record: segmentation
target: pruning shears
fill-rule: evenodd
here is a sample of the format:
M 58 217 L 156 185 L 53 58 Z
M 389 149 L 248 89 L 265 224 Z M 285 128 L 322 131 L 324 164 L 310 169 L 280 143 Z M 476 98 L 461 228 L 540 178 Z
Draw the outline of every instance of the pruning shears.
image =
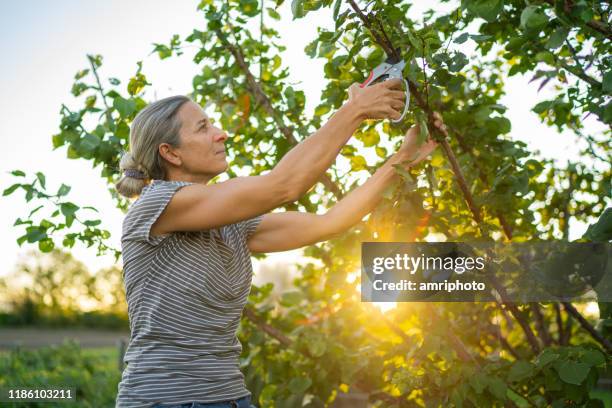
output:
M 393 56 L 389 56 L 386 60 L 373 69 L 370 73 L 368 77 L 360 86 L 362 88 L 384 81 L 394 78 L 403 79 L 405 89 L 406 99 L 403 111 L 399 119 L 395 120 L 390 120 L 394 123 L 398 123 L 402 121 L 407 112 L 410 99 L 410 92 L 408 84 L 402 73 L 405 66 L 405 61 L 399 57 Z

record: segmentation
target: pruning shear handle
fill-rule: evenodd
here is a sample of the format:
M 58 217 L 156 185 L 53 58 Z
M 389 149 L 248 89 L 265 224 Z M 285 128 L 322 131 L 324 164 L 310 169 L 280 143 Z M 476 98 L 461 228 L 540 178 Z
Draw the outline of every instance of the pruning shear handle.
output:
M 404 83 L 406 99 L 403 111 L 400 117 L 396 120 L 390 119 L 394 123 L 398 123 L 402 121 L 406 114 L 409 106 L 410 96 L 410 92 L 408 84 L 402 73 L 405 66 L 405 60 L 397 60 L 390 56 L 387 60 L 379 65 L 371 71 L 368 78 L 360 85 L 361 89 L 379 82 L 395 78 L 401 79 Z

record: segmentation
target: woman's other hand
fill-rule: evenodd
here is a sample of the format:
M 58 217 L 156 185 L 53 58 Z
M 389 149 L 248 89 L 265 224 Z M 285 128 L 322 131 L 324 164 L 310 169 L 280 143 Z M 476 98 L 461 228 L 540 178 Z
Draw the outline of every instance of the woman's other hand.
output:
M 348 104 L 356 109 L 361 119 L 398 119 L 401 115 L 405 102 L 405 93 L 402 89 L 402 81 L 398 79 L 391 79 L 374 85 L 363 88 L 357 83 L 352 84 L 348 89 L 349 97 Z
M 404 161 L 408 161 L 408 166 L 414 166 L 426 158 L 437 146 L 437 142 L 430 137 L 423 143 L 419 146 L 417 146 L 417 142 L 420 129 L 418 125 L 415 125 L 408 130 L 405 135 L 404 140 L 398 152 L 402 156 Z M 436 128 L 446 136 L 447 136 L 447 130 L 441 116 L 438 112 L 434 112 L 434 124 Z

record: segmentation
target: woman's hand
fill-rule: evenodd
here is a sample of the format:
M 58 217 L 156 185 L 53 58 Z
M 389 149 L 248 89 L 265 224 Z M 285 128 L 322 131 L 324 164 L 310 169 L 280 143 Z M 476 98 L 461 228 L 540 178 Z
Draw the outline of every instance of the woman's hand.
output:
M 414 166 L 426 158 L 437 146 L 437 142 L 430 137 L 428 140 L 419 146 L 417 146 L 418 137 L 420 130 L 419 125 L 415 125 L 406 132 L 404 140 L 398 152 L 398 153 L 403 159 L 403 161 L 408 161 L 408 166 Z M 444 124 L 441 116 L 438 112 L 434 112 L 434 126 L 447 137 L 447 132 L 445 124 Z
M 349 97 L 348 105 L 356 109 L 361 119 L 398 119 L 401 115 L 405 102 L 405 94 L 402 90 L 402 81 L 398 79 L 392 79 L 374 85 L 363 88 L 357 83 L 352 84 L 348 89 Z

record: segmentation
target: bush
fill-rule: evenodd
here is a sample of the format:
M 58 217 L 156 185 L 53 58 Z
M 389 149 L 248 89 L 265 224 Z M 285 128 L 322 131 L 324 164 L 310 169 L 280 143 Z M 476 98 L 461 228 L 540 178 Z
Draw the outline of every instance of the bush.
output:
M 0 388 L 57 389 L 67 387 L 74 388 L 76 397 L 74 401 L 60 403 L 62 407 L 114 407 L 118 383 L 122 374 L 117 365 L 117 351 L 113 349 L 82 350 L 76 343 L 67 342 L 59 346 L 48 347 L 32 350 L 17 348 L 7 353 L 0 354 Z M 2 407 L 48 407 L 50 402 L 24 402 L 22 403 L 3 403 Z

